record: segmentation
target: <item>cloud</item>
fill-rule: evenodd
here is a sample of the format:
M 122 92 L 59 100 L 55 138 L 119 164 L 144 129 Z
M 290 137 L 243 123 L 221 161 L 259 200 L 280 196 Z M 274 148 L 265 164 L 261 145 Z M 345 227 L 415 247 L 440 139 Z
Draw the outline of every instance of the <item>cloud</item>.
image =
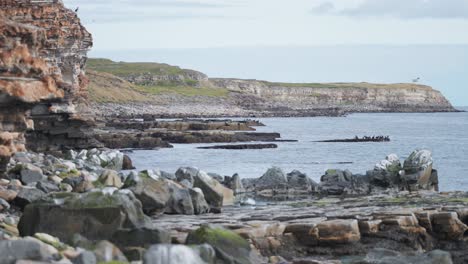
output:
M 314 14 L 347 16 L 354 17 L 390 17 L 406 19 L 419 19 L 423 18 L 438 19 L 468 19 L 468 0 L 365 0 L 356 6 L 351 8 L 346 8 L 340 9 L 335 6 L 332 1 L 325 1 L 310 11 Z

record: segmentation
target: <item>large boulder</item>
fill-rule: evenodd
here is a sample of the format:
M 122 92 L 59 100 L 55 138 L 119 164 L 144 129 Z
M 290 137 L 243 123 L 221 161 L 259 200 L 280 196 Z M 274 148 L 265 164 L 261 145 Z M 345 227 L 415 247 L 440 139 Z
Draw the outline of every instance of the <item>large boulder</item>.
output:
M 46 196 L 46 193 L 40 190 L 33 187 L 22 186 L 17 195 L 13 201 L 14 204 L 22 209 L 26 206 L 31 203 L 39 200 Z
M 166 206 L 165 213 L 170 214 L 177 214 L 192 215 L 195 213 L 189 189 L 188 189 L 177 183 L 167 180 L 167 185 L 169 192 L 169 199 Z
M 260 177 L 260 178 L 256 180 L 256 188 L 259 189 L 283 189 L 287 188 L 288 182 L 287 177 L 283 171 L 279 168 L 277 167 L 273 167 L 269 169 Z
M 18 225 L 18 228 L 22 236 L 34 235 L 36 233 L 45 233 L 50 234 L 59 238 L 63 241 L 69 241 L 74 234 L 80 234 L 92 240 L 109 239 L 120 229 L 135 229 L 150 224 L 149 218 L 143 214 L 141 202 L 129 191 L 118 191 L 108 188 L 101 191 L 96 191 L 82 194 L 70 193 L 58 193 L 52 194 L 36 202 L 30 204 L 26 207 Z
M 407 189 L 412 190 L 417 190 L 421 189 L 428 190 L 438 190 L 438 184 L 437 173 L 433 174 L 433 164 L 432 153 L 428 150 L 416 150 L 405 160 L 401 177 Z
M 287 174 L 288 187 L 294 189 L 298 190 L 311 191 L 315 192 L 318 191 L 318 187 L 319 185 L 305 174 L 297 170 L 293 170 L 293 171 Z
M 246 192 L 246 190 L 245 190 L 239 175 L 237 173 L 232 176 L 233 177 L 226 176 L 225 175 L 223 184 L 229 188 L 233 190 L 234 194 L 237 194 Z
M 99 183 L 105 186 L 112 187 L 121 188 L 123 185 L 122 181 L 120 177 L 116 171 L 112 170 L 104 170 L 98 180 Z
M 26 164 L 22 165 L 17 166 L 21 166 L 20 175 L 20 179 L 22 183 L 26 185 L 31 183 L 36 182 L 43 180 L 44 177 L 42 169 L 32 164 Z
M 188 183 L 186 187 L 192 188 L 190 187 L 192 187 L 194 183 L 194 179 L 197 174 L 198 174 L 199 170 L 198 168 L 192 167 L 181 167 L 183 168 L 179 168 L 176 172 L 175 175 L 178 182 L 186 182 Z
M 207 213 L 210 211 L 210 207 L 206 201 L 202 190 L 198 188 L 189 189 L 189 190 L 193 206 L 194 212 L 197 215 Z
M 234 202 L 234 198 L 233 191 L 227 188 L 220 183 L 216 180 L 211 177 L 206 173 L 202 171 L 198 171 L 194 178 L 194 187 L 199 188 L 203 191 L 206 200 L 210 206 L 213 212 L 220 212 L 223 205 L 232 205 Z
M 215 263 L 249 264 L 254 263 L 252 260 L 253 255 L 249 242 L 237 234 L 232 231 L 217 227 L 203 226 L 198 229 L 190 233 L 187 238 L 187 244 L 193 244 L 197 245 L 204 244 L 208 244 L 214 248 L 216 252 L 216 258 L 219 262 Z
M 400 160 L 396 154 L 389 154 L 386 158 L 375 165 L 373 170 L 367 172 L 368 177 L 370 178 L 370 182 L 376 187 L 387 188 L 398 187 L 400 183 L 400 178 L 399 173 L 402 168 Z
M 126 188 L 133 192 L 137 198 L 141 201 L 143 208 L 144 212 L 149 215 L 158 215 L 163 213 L 166 209 L 168 202 L 171 197 L 168 184 L 166 180 L 155 180 L 149 177 L 139 176 L 129 177 L 125 182 L 124 188 Z

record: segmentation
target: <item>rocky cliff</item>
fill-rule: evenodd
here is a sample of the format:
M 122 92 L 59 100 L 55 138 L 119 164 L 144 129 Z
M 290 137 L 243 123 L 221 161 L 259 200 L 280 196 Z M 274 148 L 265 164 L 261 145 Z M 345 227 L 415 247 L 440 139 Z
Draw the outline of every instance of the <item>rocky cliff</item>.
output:
M 424 85 L 412 84 L 330 83 L 274 83 L 265 81 L 253 80 L 208 78 L 205 74 L 165 64 L 153 63 L 137 63 L 115 62 L 105 59 L 90 59 L 89 67 L 97 72 L 91 79 L 92 88 L 91 95 L 97 113 L 104 113 L 112 115 L 134 115 L 149 114 L 166 117 L 183 116 L 301 116 L 338 115 L 355 112 L 438 112 L 455 111 L 449 101 L 438 91 Z M 101 74 L 106 74 L 105 79 Z
M 36 44 L 36 56 L 41 58 L 49 74 L 56 80 L 55 84 L 60 91 L 60 99 L 51 101 L 35 100 L 36 104 L 30 106 L 31 110 L 27 113 L 34 122 L 34 129 L 27 134 L 27 139 L 28 148 L 38 151 L 54 151 L 69 147 L 78 148 L 84 148 L 99 145 L 89 137 L 89 127 L 93 124 L 93 120 L 87 114 L 86 100 L 88 79 L 84 75 L 84 67 L 87 59 L 86 55 L 92 44 L 91 34 L 82 26 L 78 17 L 74 12 L 66 8 L 60 0 L 35 1 L 29 0 L 1 0 L 0 5 L 0 15 L 25 28 L 29 29 L 37 34 L 41 35 L 41 42 Z M 15 77 L 21 76 L 16 69 L 21 67 L 12 62 L 13 72 L 1 72 L 1 76 L 15 75 Z M 12 39 L 21 38 L 21 34 L 15 37 L 14 32 L 9 36 L 4 37 Z M 29 80 L 19 80 L 17 85 L 25 85 Z M 21 58 L 22 54 L 17 59 L 16 64 L 21 63 L 25 60 Z M 4 104 L 9 109 L 15 105 Z M 31 94 L 36 94 L 32 89 L 30 84 Z M 37 75 L 42 79 L 42 75 Z

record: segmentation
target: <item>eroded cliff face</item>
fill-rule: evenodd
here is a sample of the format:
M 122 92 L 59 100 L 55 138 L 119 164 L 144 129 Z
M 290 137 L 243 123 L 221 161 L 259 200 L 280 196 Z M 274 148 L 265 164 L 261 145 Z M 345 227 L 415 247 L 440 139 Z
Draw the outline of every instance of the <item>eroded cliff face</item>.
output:
M 258 106 L 260 108 L 281 108 L 301 111 L 311 109 L 326 109 L 335 108 L 345 112 L 442 112 L 455 110 L 448 100 L 438 91 L 428 86 L 415 84 L 382 84 L 360 83 L 320 83 L 315 84 L 275 83 L 253 80 L 227 79 L 210 79 L 216 86 L 228 89 L 239 93 L 255 95 L 265 100 L 266 103 Z
M 40 49 L 43 48 L 46 42 L 46 31 L 40 28 L 15 22 L 0 16 L 0 133 L 0 175 L 3 173 L 7 162 L 12 154 L 17 151 L 23 151 L 25 148 L 25 141 L 24 134 L 27 129 L 33 128 L 33 122 L 27 118 L 27 111 L 31 109 L 35 104 L 48 102 L 53 100 L 62 99 L 65 93 L 60 87 L 62 80 L 60 75 L 55 72 L 49 66 L 45 60 L 39 57 Z
M 92 44 L 91 34 L 82 26 L 78 17 L 74 12 L 64 7 L 63 3 L 59 0 L 34 1 L 30 0 L 0 0 L 0 15 L 25 28 L 33 29 L 41 35 L 41 43 L 35 46 L 36 50 L 35 55 L 41 59 L 43 65 L 55 81 L 55 85 L 51 83 L 46 87 L 52 90 L 54 86 L 61 92 L 58 100 L 44 100 L 36 90 L 40 87 L 32 85 L 28 80 L 16 80 L 16 86 L 10 86 L 10 90 L 18 94 L 22 87 L 27 86 L 35 100 L 29 100 L 35 105 L 27 105 L 31 110 L 27 113 L 34 122 L 34 129 L 27 133 L 27 148 L 37 151 L 56 151 L 65 148 L 85 148 L 99 145 L 90 136 L 89 129 L 93 124 L 93 120 L 87 113 L 86 101 L 88 80 L 84 73 L 84 67 L 87 59 L 86 55 Z M 14 40 L 20 36 L 13 35 L 4 37 Z M 5 104 L 6 107 L 13 107 L 9 104 Z M 25 59 L 18 59 L 20 63 Z M 4 77 L 4 71 L 0 73 Z

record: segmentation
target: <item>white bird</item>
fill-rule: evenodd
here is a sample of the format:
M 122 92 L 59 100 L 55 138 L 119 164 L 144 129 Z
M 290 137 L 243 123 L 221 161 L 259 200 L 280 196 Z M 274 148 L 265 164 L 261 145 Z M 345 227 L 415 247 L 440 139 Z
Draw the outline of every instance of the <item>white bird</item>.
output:
M 415 83 L 419 82 L 420 78 L 421 77 L 417 77 L 419 78 L 413 79 L 413 83 Z

